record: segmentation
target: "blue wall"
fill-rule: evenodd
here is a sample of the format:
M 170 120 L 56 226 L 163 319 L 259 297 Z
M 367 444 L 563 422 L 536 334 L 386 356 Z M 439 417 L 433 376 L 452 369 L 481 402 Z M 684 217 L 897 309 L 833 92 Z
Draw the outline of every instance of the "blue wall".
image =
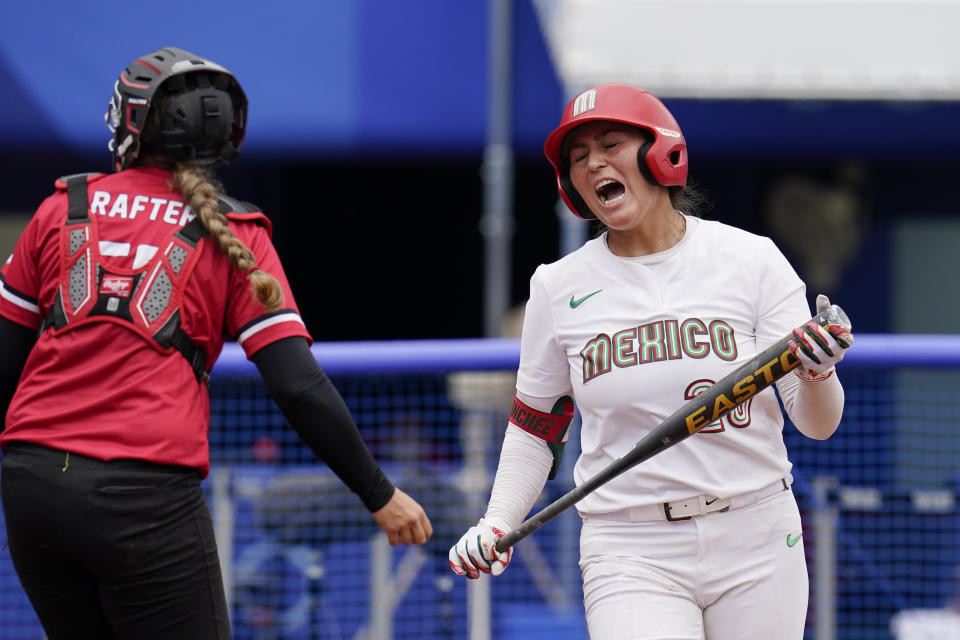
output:
M 316 2 L 235 0 L 228 3 L 193 2 L 186 16 L 165 5 L 126 5 L 102 2 L 66 3 L 43 0 L 29 3 L 1 3 L 0 22 L 0 147 L 66 146 L 86 152 L 105 148 L 108 134 L 102 120 L 114 81 L 129 61 L 163 46 L 178 46 L 223 64 L 237 76 L 251 101 L 247 149 L 291 153 L 361 153 L 415 147 L 428 150 L 478 150 L 484 142 L 487 121 L 489 2 L 338 0 Z M 515 2 L 515 52 L 519 77 L 516 87 L 519 145 L 538 149 L 561 106 L 561 92 L 529 0 Z

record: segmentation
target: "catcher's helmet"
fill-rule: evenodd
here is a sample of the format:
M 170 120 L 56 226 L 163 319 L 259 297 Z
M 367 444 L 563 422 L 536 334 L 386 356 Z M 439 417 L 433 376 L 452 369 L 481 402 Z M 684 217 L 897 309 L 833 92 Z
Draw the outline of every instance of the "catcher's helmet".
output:
M 167 47 L 134 60 L 119 76 L 105 118 L 108 127 L 114 135 L 108 146 L 113 155 L 115 170 L 119 171 L 130 167 L 142 150 L 202 165 L 222 164 L 238 156 L 246 125 L 247 101 L 244 92 L 232 74 L 220 65 L 178 48 Z M 154 140 L 142 141 L 141 135 L 152 103 L 165 93 L 173 96 L 161 117 L 160 127 Z
M 645 90 L 627 84 L 605 84 L 584 91 L 569 103 L 563 113 L 560 125 L 547 137 L 544 147 L 545 155 L 555 169 L 560 195 L 574 214 L 585 219 L 595 218 L 569 180 L 569 161 L 564 155 L 564 140 L 571 131 L 583 124 L 594 121 L 609 121 L 640 127 L 650 133 L 652 139 L 642 146 L 638 154 L 638 164 L 641 172 L 651 183 L 663 186 L 685 186 L 687 178 L 687 151 L 684 137 L 674 117 L 659 99 Z

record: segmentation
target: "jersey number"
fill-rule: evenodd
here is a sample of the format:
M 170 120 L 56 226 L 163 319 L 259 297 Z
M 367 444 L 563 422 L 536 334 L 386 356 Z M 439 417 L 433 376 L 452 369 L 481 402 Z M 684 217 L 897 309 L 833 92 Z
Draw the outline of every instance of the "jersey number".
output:
M 752 397 L 745 402 L 738 405 L 726 415 L 699 430 L 700 433 L 720 433 L 725 431 L 725 423 L 735 428 L 744 428 L 750 425 L 750 406 L 752 402 Z M 697 396 L 703 392 L 715 382 L 709 379 L 700 379 L 691 383 L 684 392 L 684 400 L 689 400 Z
M 115 242 L 101 239 L 99 242 L 99 248 L 101 256 L 110 257 L 129 257 L 133 248 L 130 243 L 120 242 Z M 158 246 L 147 244 L 138 244 L 133 252 L 134 260 L 133 264 L 131 268 L 135 270 L 140 268 L 147 264 L 153 257 L 158 250 Z

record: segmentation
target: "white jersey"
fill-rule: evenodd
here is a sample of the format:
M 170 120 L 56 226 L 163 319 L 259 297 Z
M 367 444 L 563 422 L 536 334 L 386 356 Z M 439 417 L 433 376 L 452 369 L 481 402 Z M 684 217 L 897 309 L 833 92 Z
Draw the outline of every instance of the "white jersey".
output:
M 810 318 L 803 282 L 771 240 L 721 223 L 687 217 L 687 232 L 679 243 L 667 251 L 635 258 L 618 257 L 608 249 L 605 234 L 554 263 L 540 266 L 531 278 L 531 291 L 525 314 L 517 391 L 534 397 L 553 397 L 572 392 L 582 418 L 580 455 L 573 474 L 578 485 L 620 457 L 684 403 Z M 782 436 L 783 416 L 774 391 L 769 387 L 711 426 L 601 486 L 578 503 L 581 514 L 598 514 L 707 494 L 724 498 L 762 488 L 789 474 L 791 468 Z

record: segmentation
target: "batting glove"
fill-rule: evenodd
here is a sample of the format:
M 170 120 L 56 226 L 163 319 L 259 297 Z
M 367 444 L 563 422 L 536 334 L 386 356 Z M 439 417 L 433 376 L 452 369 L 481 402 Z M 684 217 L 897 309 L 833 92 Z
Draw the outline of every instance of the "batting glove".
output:
M 502 553 L 497 552 L 493 545 L 506 534 L 507 527 L 499 523 L 491 523 L 481 519 L 476 526 L 471 527 L 449 551 L 448 558 L 451 569 L 458 575 L 465 576 L 470 579 L 477 579 L 481 572 L 496 576 L 501 574 L 507 567 L 511 559 L 513 551 L 512 547 Z
M 853 344 L 854 339 L 850 330 L 838 324 L 830 324 L 823 326 L 811 321 L 793 330 L 794 340 L 789 341 L 788 345 L 792 353 L 801 363 L 795 370 L 796 375 L 806 381 L 818 381 L 828 378 L 834 370 L 836 364 L 842 360 L 846 350 Z M 827 296 L 820 294 L 816 297 L 817 314 L 831 307 Z

